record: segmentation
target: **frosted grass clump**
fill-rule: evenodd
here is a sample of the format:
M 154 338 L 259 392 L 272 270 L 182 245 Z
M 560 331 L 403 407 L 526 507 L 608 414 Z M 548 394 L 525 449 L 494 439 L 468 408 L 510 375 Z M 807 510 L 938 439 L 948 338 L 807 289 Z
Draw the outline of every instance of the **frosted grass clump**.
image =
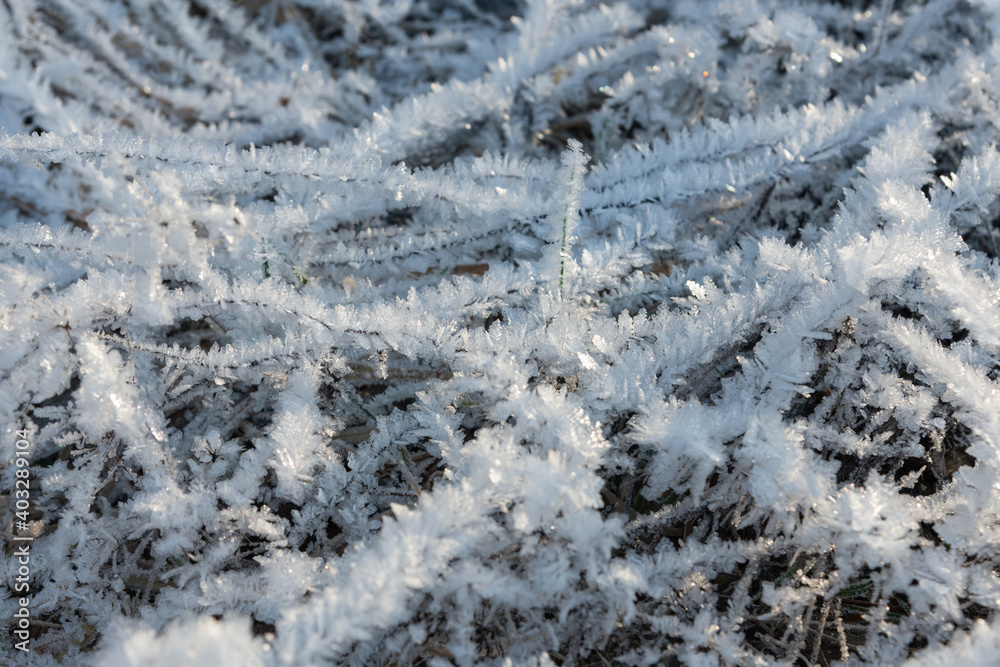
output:
M 1000 151 L 1000 15 L 994 2 L 567 2 L 351 2 L 0 0 L 0 515 L 5 519 L 0 649 L 5 662 L 39 665 L 428 665 L 991 665 L 1000 644 Z M 21 604 L 15 536 L 31 537 L 30 642 L 13 634 Z M 29 470 L 31 510 L 18 510 L 17 472 Z

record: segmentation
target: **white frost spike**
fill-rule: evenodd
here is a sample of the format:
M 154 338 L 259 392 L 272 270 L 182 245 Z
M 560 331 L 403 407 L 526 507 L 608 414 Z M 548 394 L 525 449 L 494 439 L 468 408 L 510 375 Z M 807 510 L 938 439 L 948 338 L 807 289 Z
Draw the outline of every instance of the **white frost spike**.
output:
M 93 440 L 99 440 L 106 432 L 116 432 L 129 441 L 141 437 L 141 426 L 136 410 L 136 387 L 128 382 L 126 363 L 120 352 L 108 348 L 95 337 L 88 335 L 78 342 L 77 349 L 81 359 L 82 381 L 77 402 L 79 413 L 78 424 L 85 434 Z
M 276 491 L 278 495 L 300 503 L 311 478 L 312 467 L 317 463 L 317 456 L 325 446 L 325 441 L 319 434 L 326 422 L 316 407 L 316 370 L 310 366 L 291 373 L 281 395 L 275 417 L 275 424 L 268 437 L 262 444 L 270 454 L 269 461 L 277 476 L 278 484 Z
M 577 266 L 572 256 L 572 248 L 576 241 L 575 231 L 580 217 L 580 197 L 585 188 L 584 178 L 586 165 L 590 158 L 583 152 L 581 142 L 570 138 L 567 150 L 563 152 L 562 159 L 563 169 L 559 172 L 558 187 L 564 188 L 563 195 L 554 211 L 548 218 L 548 223 L 551 227 L 550 248 L 547 252 L 547 269 L 556 283 L 559 301 L 563 300 L 565 291 L 576 276 Z

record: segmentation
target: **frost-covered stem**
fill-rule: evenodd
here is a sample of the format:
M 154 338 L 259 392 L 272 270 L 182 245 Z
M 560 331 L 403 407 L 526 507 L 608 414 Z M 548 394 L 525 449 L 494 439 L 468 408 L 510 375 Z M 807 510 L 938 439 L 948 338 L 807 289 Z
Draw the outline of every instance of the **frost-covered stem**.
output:
M 562 155 L 563 168 L 560 173 L 561 178 L 565 181 L 567 188 L 559 209 L 561 214 L 560 235 L 556 240 L 559 244 L 558 259 L 558 295 L 561 302 L 564 298 L 566 275 L 566 265 L 570 261 L 569 250 L 575 239 L 574 234 L 579 217 L 580 201 L 584 186 L 583 178 L 589 157 L 583 153 L 580 142 L 571 138 L 568 142 L 568 149 Z
M 344 396 L 348 398 L 348 400 L 363 412 L 372 422 L 376 422 L 377 420 L 374 414 L 364 406 L 360 399 L 351 387 L 343 387 Z
M 404 448 L 400 446 L 396 446 L 400 456 L 399 462 L 410 484 L 419 498 L 422 495 L 420 487 L 416 479 L 409 468 L 408 457 Z
M 877 57 L 881 50 L 888 27 L 888 23 L 892 13 L 893 5 L 893 0 L 882 0 L 879 9 L 879 17 L 876 29 L 875 40 L 872 51 L 872 56 Z
M 560 262 L 559 285 L 558 289 L 560 302 L 564 297 L 564 289 L 565 265 L 567 254 L 566 248 L 567 244 L 569 220 L 569 213 L 563 216 L 562 233 L 562 237 L 560 251 Z

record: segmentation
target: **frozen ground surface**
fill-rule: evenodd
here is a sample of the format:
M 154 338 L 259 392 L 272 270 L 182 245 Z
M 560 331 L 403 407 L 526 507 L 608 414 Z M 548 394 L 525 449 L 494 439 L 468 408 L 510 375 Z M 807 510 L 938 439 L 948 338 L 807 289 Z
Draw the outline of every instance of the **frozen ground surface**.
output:
M 133 666 L 764 665 L 991 665 L 1000 651 L 1000 205 L 1000 6 L 995 2 L 632 1 L 308 0 L 0 0 L 0 514 L 3 518 L 0 656 L 5 664 Z M 20 610 L 27 608 L 31 656 L 19 651 Z M 23 544 L 30 543 L 29 575 L 18 575 Z

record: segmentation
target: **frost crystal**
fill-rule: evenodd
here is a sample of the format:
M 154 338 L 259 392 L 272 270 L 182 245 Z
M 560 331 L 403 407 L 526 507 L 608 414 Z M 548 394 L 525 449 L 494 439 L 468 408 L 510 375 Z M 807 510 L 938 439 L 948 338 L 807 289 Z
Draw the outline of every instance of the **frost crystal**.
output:
M 2 0 L 0 19 L 0 512 L 5 522 L 0 655 L 19 657 L 18 610 L 29 609 L 31 665 L 670 665 L 993 664 L 1000 649 L 1000 160 L 1000 14 L 995 3 L 961 0 L 883 2 L 500 0 L 478 1 Z M 20 574 L 17 548 L 30 541 L 30 575 Z

